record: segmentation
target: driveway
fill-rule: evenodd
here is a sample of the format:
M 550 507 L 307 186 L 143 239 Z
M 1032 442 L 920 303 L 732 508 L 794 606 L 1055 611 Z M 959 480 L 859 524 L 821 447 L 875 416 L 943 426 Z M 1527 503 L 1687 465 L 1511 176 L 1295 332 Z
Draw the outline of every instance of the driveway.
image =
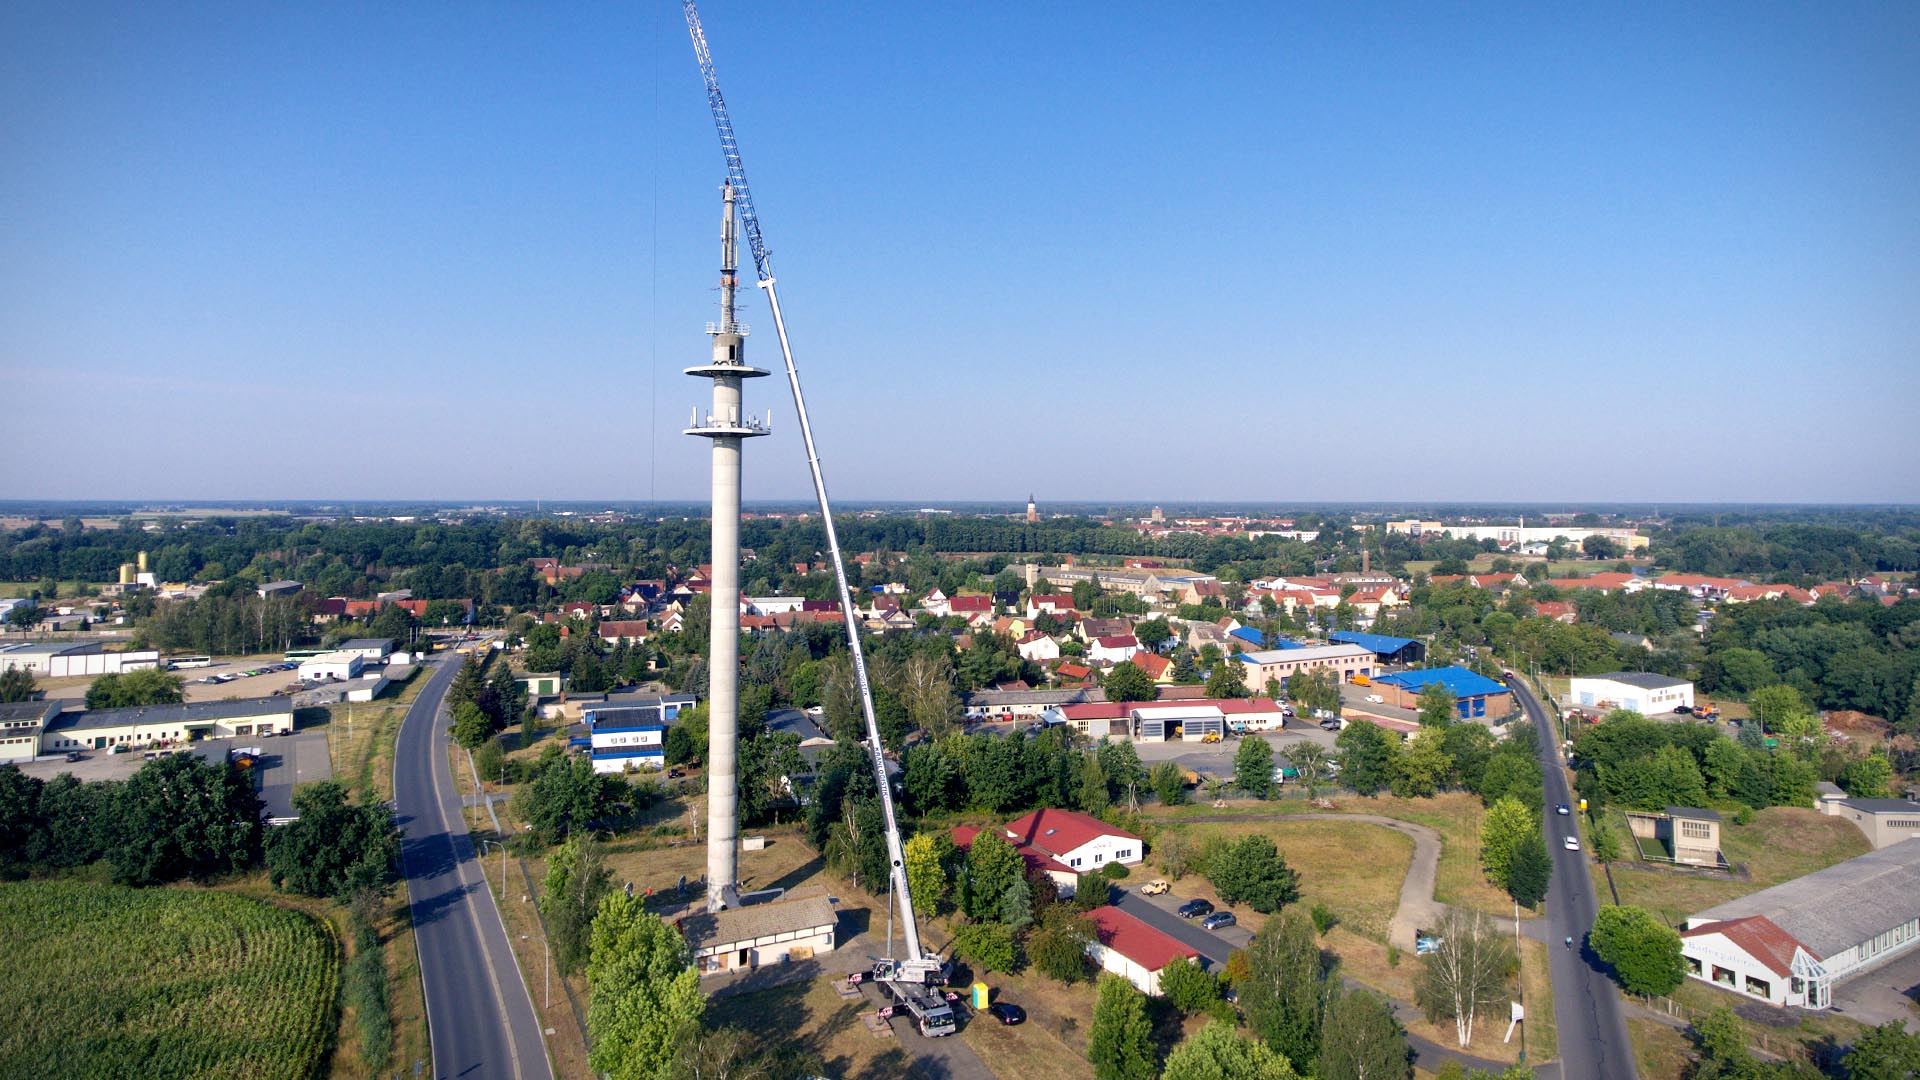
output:
M 1832 1011 L 1870 1026 L 1895 1021 L 1903 1023 L 1910 1032 L 1920 1033 L 1920 1010 L 1915 1003 L 1920 997 L 1920 950 L 1848 979 L 1832 990 Z

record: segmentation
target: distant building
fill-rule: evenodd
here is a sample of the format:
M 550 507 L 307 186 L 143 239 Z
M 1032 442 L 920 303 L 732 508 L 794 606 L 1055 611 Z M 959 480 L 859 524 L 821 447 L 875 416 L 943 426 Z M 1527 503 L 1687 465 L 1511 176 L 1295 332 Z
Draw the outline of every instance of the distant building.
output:
M 302 591 L 303 586 L 300 582 L 289 580 L 278 580 L 262 584 L 256 591 L 261 598 L 292 596 Z
M 136 707 L 61 713 L 47 722 L 42 739 L 42 753 L 61 753 L 74 750 L 108 750 L 117 745 L 134 749 L 161 744 L 185 743 L 203 738 L 292 733 L 294 727 L 292 702 L 286 697 L 265 698 Z
M 1329 645 L 1242 653 L 1239 658 L 1245 667 L 1245 686 L 1256 692 L 1263 692 L 1268 678 L 1278 679 L 1283 686 L 1291 676 L 1305 672 L 1326 672 L 1332 674 L 1337 682 L 1350 682 L 1355 675 L 1372 676 L 1380 664 L 1371 649 L 1351 644 L 1333 644 Z
M 41 642 L 0 645 L 0 672 L 15 667 L 46 678 L 112 674 L 160 667 L 158 650 L 107 651 L 100 641 L 85 642 Z
M 1614 672 L 1590 677 L 1577 676 L 1570 679 L 1568 699 L 1571 703 L 1584 708 L 1626 709 L 1649 716 L 1668 713 L 1683 707 L 1690 710 L 1694 703 L 1694 685 L 1687 680 L 1646 672 Z
M 1371 651 L 1381 664 L 1409 665 L 1424 662 L 1426 655 L 1426 645 L 1418 640 L 1379 634 L 1350 631 L 1333 631 L 1326 636 L 1331 643 L 1358 645 Z
M 393 650 L 393 640 L 383 638 L 357 638 L 340 643 L 336 648 L 340 651 L 357 653 L 370 662 L 384 663 Z
M 310 683 L 358 679 L 364 671 L 367 661 L 366 656 L 361 652 L 342 649 L 313 657 L 301 663 L 298 669 L 298 676 L 302 682 Z
M 1835 797 L 1821 797 L 1818 801 L 1822 813 L 1852 821 L 1876 849 L 1886 848 L 1920 836 L 1920 803 L 1909 799 L 1871 799 L 1846 797 L 1836 789 Z
M 42 736 L 46 727 L 62 710 L 62 702 L 54 700 L 11 703 L 0 703 L 0 762 L 31 762 L 40 752 Z
M 1690 916 L 1682 933 L 1682 950 L 1689 976 L 1772 1005 L 1828 1009 L 1833 989 L 1839 983 L 1910 952 L 1920 940 L 1920 842 L 1904 841 Z
M 693 695 L 667 695 L 610 699 L 581 709 L 587 732 L 587 747 L 594 772 L 599 773 L 616 773 L 634 769 L 660 769 L 666 766 L 664 744 L 665 732 L 683 709 L 691 707 L 696 700 Z

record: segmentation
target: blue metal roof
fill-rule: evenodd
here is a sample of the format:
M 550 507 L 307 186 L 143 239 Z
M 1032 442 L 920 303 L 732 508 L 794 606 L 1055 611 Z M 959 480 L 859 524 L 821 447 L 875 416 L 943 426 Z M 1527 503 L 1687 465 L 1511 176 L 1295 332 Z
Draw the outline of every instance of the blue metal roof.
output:
M 1327 635 L 1330 642 L 1353 644 L 1359 645 L 1379 654 L 1391 654 L 1417 642 L 1412 639 L 1355 631 L 1334 631 Z
M 1454 666 L 1444 668 L 1416 670 L 1375 677 L 1375 681 L 1396 685 L 1416 694 L 1432 683 L 1440 683 L 1448 687 L 1457 698 L 1506 694 L 1510 690 L 1496 681 L 1461 667 Z
M 1253 627 L 1243 626 L 1231 631 L 1229 635 L 1254 644 L 1257 648 L 1265 648 L 1265 635 L 1259 630 Z

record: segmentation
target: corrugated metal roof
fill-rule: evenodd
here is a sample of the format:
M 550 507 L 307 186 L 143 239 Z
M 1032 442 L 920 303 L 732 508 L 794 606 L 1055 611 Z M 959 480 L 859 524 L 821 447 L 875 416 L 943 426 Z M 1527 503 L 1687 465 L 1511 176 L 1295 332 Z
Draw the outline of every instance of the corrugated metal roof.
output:
M 1413 639 L 1355 631 L 1335 631 L 1328 634 L 1328 640 L 1333 642 L 1355 644 L 1362 646 L 1378 654 L 1390 654 L 1419 643 Z
M 1453 666 L 1442 668 L 1417 670 L 1376 677 L 1375 681 L 1399 686 L 1410 692 L 1418 693 L 1431 684 L 1438 683 L 1446 686 L 1457 698 L 1505 694 L 1509 692 L 1506 687 L 1494 680 L 1462 667 Z
M 1750 895 L 1715 906 L 1691 917 L 1691 922 L 1723 922 L 1753 916 L 1763 916 L 1823 959 L 1844 951 L 1891 928 L 1920 917 L 1920 839 L 1909 839 Z

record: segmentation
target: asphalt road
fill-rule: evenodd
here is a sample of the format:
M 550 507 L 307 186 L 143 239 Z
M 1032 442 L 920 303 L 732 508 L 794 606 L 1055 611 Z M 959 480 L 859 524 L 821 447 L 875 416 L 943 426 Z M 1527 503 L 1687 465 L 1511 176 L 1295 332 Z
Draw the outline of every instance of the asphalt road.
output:
M 1567 783 L 1554 728 L 1546 711 L 1520 679 L 1509 679 L 1514 694 L 1540 733 L 1540 758 L 1545 780 L 1545 831 L 1554 866 L 1546 906 L 1550 964 L 1562 1080 L 1630 1080 L 1636 1075 L 1635 1063 L 1616 989 L 1584 943 L 1599 906 L 1585 851 L 1566 851 L 1562 839 L 1573 832 L 1577 816 L 1560 816 L 1552 810 L 1557 804 L 1578 805 Z M 1550 945 L 1573 937 L 1574 948 L 1553 949 Z
M 493 897 L 478 865 L 448 761 L 448 738 L 440 707 L 458 666 L 457 659 L 440 661 L 430 670 L 429 681 L 408 712 L 399 735 L 394 774 L 395 807 L 404 833 L 403 856 L 429 1022 L 434 1076 L 449 1080 L 552 1080 L 541 1028 Z

